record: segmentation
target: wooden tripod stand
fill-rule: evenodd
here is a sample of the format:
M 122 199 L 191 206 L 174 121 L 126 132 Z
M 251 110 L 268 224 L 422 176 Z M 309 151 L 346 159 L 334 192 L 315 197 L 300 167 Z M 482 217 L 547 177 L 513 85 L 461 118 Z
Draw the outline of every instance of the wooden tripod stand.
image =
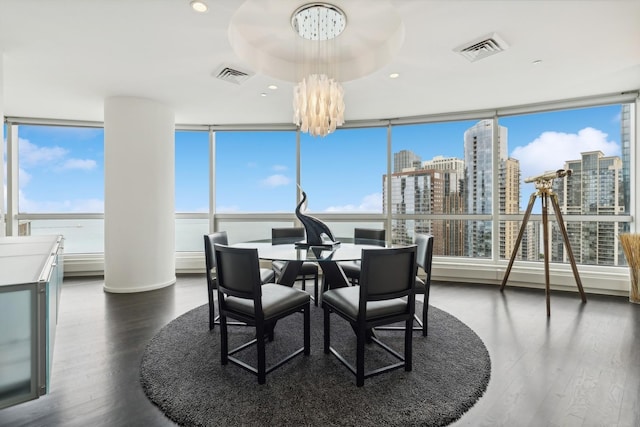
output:
M 564 243 L 581 298 L 583 303 L 586 303 L 586 298 L 576 265 L 575 259 L 570 244 L 568 236 L 559 207 L 557 195 L 553 192 L 551 187 L 554 178 L 572 174 L 570 169 L 567 171 L 559 170 L 552 175 L 543 175 L 539 177 L 526 179 L 525 182 L 534 182 L 537 190 L 530 197 L 529 203 L 507 268 L 499 292 L 503 292 L 520 245 L 528 221 L 536 198 L 541 197 L 542 207 L 543 241 L 545 280 L 545 286 L 547 317 L 550 317 L 550 306 L 549 261 L 550 256 L 549 249 L 548 218 L 548 202 L 551 200 L 558 224 L 562 233 Z

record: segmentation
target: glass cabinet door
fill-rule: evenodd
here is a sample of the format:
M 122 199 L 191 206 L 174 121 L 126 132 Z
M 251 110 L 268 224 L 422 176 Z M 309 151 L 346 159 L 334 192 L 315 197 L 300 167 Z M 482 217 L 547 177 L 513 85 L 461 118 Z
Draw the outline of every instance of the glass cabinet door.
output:
M 36 341 L 36 288 L 33 284 L 28 287 L 11 287 L 0 292 L 0 408 L 37 397 L 36 364 L 37 353 L 35 347 Z

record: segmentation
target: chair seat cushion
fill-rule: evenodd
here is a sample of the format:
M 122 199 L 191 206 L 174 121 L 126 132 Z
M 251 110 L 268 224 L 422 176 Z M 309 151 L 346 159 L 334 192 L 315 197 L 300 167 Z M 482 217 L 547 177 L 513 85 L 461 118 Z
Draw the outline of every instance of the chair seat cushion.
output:
M 324 292 L 322 296 L 322 301 L 339 310 L 354 320 L 358 319 L 357 318 L 359 306 L 360 290 L 360 286 L 350 286 L 334 289 Z M 366 319 L 371 320 L 386 316 L 404 313 L 407 308 L 407 300 L 402 298 L 397 298 L 393 299 L 380 301 L 371 301 L 367 302 L 367 310 Z
M 273 270 L 265 268 L 260 268 L 260 271 L 261 283 L 271 283 L 275 282 L 275 274 Z
M 301 307 L 310 301 L 310 295 L 303 291 L 287 286 L 271 283 L 261 286 L 262 296 L 262 306 L 265 319 L 270 319 L 296 307 Z M 254 315 L 254 305 L 253 300 L 229 296 L 225 300 L 228 308 L 249 315 Z
M 300 275 L 314 275 L 318 274 L 318 266 L 316 263 L 310 262 L 304 262 L 301 267 L 300 271 L 299 272 Z
M 347 277 L 348 278 L 359 278 L 361 269 L 361 261 L 342 261 L 337 263 L 342 269 Z
M 313 262 L 303 262 L 297 275 L 313 276 L 318 274 L 318 265 Z M 272 264 L 275 271 L 281 272 L 284 268 L 286 264 L 286 261 L 273 261 Z

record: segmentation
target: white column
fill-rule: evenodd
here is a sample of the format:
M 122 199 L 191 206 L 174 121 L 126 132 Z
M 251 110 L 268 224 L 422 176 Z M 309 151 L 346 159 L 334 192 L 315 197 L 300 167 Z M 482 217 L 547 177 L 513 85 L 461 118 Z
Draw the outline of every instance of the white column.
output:
M 175 283 L 175 232 L 174 155 L 175 120 L 173 111 L 158 102 L 134 97 L 113 97 L 105 100 L 104 112 L 105 167 L 105 292 L 124 293 L 146 291 L 161 288 Z

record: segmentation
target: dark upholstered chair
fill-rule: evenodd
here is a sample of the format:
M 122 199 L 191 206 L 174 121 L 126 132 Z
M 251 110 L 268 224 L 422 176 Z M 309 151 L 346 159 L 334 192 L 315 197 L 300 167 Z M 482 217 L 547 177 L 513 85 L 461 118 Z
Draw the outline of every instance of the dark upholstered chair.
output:
M 287 228 L 272 228 L 272 245 L 283 244 L 291 244 L 305 239 L 305 232 L 303 227 L 291 227 Z M 306 291 L 306 278 L 313 278 L 314 282 L 314 297 L 315 305 L 318 306 L 318 286 L 319 268 L 317 264 L 313 262 L 303 262 L 298 274 L 297 279 L 302 281 L 302 289 Z M 283 271 L 287 263 L 286 261 L 281 261 L 277 260 L 272 262 L 273 269 L 278 280 L 281 276 Z
M 204 236 L 205 263 L 206 267 L 206 273 L 208 292 L 209 314 L 209 324 L 210 330 L 214 328 L 215 323 L 218 323 L 215 313 L 214 293 L 217 286 L 216 271 L 216 265 L 213 247 L 215 243 L 219 244 L 228 245 L 228 237 L 226 231 L 219 231 Z M 273 271 L 269 269 L 263 268 L 260 270 L 262 283 L 275 282 L 275 275 Z
M 354 228 L 354 243 L 358 244 L 375 245 L 383 247 L 386 245 L 385 229 L 376 229 Z M 344 272 L 346 277 L 352 284 L 356 285 L 358 282 L 360 274 L 360 267 L 361 261 L 343 261 L 338 263 Z
M 414 241 L 417 248 L 417 265 L 425 274 L 424 279 L 417 275 L 415 282 L 415 294 L 424 294 L 424 299 L 422 315 L 414 314 L 415 320 L 419 326 L 413 326 L 413 330 L 417 330 L 422 331 L 423 336 L 427 336 L 428 332 L 428 313 L 432 266 L 433 250 L 433 236 L 426 234 L 416 233 Z M 402 327 L 391 327 L 379 327 L 380 330 L 399 329 L 405 329 Z
M 423 336 L 427 336 L 428 332 L 428 313 L 430 290 L 432 270 L 432 264 L 434 240 L 433 236 L 426 234 L 417 233 L 414 242 L 417 247 L 417 265 L 424 271 L 425 275 L 424 280 L 418 276 L 416 277 L 415 290 L 416 294 L 424 294 L 423 310 L 422 315 L 422 320 L 421 322 L 416 313 L 416 319 L 422 330 Z
M 363 386 L 365 378 L 402 367 L 407 371 L 412 370 L 412 328 L 415 306 L 415 294 L 414 290 L 417 267 L 416 260 L 416 245 L 385 249 L 362 249 L 362 261 L 359 285 L 333 289 L 322 293 L 322 304 L 324 311 L 324 354 L 333 353 L 356 377 L 357 387 Z M 357 340 L 356 361 L 355 368 L 330 346 L 330 313 L 335 313 L 348 321 L 356 333 Z M 370 333 L 373 327 L 405 321 L 404 356 L 381 342 Z M 364 363 L 365 341 L 370 339 L 401 361 L 366 373 Z
M 259 384 L 265 384 L 267 374 L 303 352 L 306 356 L 310 354 L 310 295 L 301 290 L 287 286 L 269 283 L 263 285 L 261 281 L 258 254 L 257 250 L 252 248 L 235 248 L 215 243 L 214 247 L 217 269 L 217 282 L 221 337 L 221 364 L 225 365 L 231 362 L 257 375 Z M 302 313 L 304 342 L 303 346 L 272 366 L 267 368 L 265 352 L 265 334 L 272 342 L 276 322 L 280 319 L 296 313 Z M 228 317 L 256 327 L 255 339 L 232 350 L 228 346 L 228 332 L 227 321 Z M 257 368 L 231 356 L 239 351 L 257 343 Z

